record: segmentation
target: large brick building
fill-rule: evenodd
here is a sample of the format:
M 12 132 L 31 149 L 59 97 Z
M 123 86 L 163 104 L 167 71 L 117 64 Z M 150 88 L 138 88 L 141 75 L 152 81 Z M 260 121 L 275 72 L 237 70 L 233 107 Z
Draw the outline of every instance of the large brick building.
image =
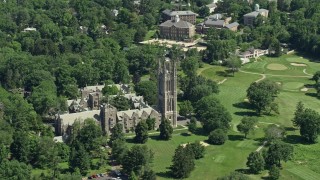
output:
M 179 16 L 182 21 L 186 21 L 192 24 L 195 24 L 196 22 L 196 18 L 197 14 L 191 11 L 174 11 L 166 9 L 162 13 L 162 17 L 163 21 L 172 20 L 173 20 L 177 17 L 175 16 Z
M 269 11 L 265 9 L 260 9 L 258 4 L 256 4 L 255 7 L 255 11 L 252 12 L 244 15 L 244 24 L 247 25 L 254 25 L 254 22 L 256 18 L 260 15 L 267 18 L 268 16 Z
M 161 24 L 160 25 L 160 34 L 161 38 L 167 39 L 182 40 L 191 39 L 195 34 L 195 26 L 192 24 L 186 21 L 180 19 L 180 18 L 177 14 L 176 17 L 175 16 L 174 20 L 168 20 Z

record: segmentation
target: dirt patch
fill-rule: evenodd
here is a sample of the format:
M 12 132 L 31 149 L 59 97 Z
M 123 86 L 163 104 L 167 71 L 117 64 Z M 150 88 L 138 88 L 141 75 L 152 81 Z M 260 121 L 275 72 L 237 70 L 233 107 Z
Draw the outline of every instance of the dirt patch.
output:
M 302 88 L 301 91 L 303 92 L 307 92 L 308 90 L 308 88 Z
M 298 63 L 290 63 L 290 65 L 294 66 L 303 67 L 308 66 L 306 64 Z

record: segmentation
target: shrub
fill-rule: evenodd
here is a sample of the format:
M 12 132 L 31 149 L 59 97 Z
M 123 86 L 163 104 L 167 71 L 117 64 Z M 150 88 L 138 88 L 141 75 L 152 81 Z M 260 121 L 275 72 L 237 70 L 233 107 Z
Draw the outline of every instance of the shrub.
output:
M 221 145 L 225 143 L 225 142 L 228 138 L 227 134 L 224 130 L 220 129 L 215 129 L 217 130 L 212 131 L 209 136 L 208 138 L 208 142 L 212 144 Z

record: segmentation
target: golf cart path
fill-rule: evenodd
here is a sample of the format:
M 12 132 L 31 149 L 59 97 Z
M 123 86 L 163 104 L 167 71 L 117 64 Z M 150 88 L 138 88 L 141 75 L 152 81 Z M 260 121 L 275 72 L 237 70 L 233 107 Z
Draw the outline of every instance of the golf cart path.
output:
M 305 70 L 304 68 L 303 73 L 309 76 L 313 76 L 313 75 L 306 72 L 306 68 Z

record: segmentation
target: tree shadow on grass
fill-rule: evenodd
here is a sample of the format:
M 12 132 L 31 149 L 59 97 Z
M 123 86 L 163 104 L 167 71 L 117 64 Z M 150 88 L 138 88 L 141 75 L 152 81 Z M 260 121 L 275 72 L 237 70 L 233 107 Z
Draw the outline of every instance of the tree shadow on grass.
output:
M 265 141 L 267 140 L 263 137 L 259 137 L 261 138 L 255 138 L 254 141 L 257 141 L 257 145 L 259 145 L 259 146 L 263 144 L 264 140 Z
M 126 139 L 126 142 L 129 143 L 133 144 L 136 143 L 134 139 L 135 138 L 130 138 Z
M 240 112 L 236 112 L 233 114 L 240 116 L 257 116 L 256 112 L 250 111 L 242 111 Z
M 216 74 L 217 76 L 226 77 L 234 77 L 232 75 L 225 71 L 217 71 Z
M 315 98 L 319 98 L 317 95 L 317 93 L 312 93 L 308 92 L 310 93 L 305 93 L 306 96 L 315 97 Z
M 296 128 L 292 127 L 284 127 L 285 131 L 293 131 L 298 130 Z
M 160 141 L 161 140 L 159 136 L 160 135 L 150 135 L 149 138 L 153 140 Z
M 245 139 L 243 135 L 228 135 L 228 140 L 233 141 L 241 141 Z
M 247 109 L 252 110 L 253 109 L 250 103 L 248 102 L 237 102 L 239 103 L 235 103 L 234 102 L 233 107 L 244 109 Z
M 189 133 L 184 132 L 179 135 L 186 137 L 191 136 L 191 134 Z
M 250 170 L 248 169 L 238 169 L 234 170 L 236 171 L 243 174 L 251 174 Z
M 308 145 L 313 144 L 308 142 L 301 136 L 299 135 L 287 135 L 285 139 L 283 141 L 287 143 L 294 144 L 301 144 Z
M 169 170 L 164 172 L 159 172 L 155 174 L 160 177 L 169 179 L 173 179 L 172 175 L 171 177 L 171 173 Z M 168 167 L 167 169 L 169 169 Z

